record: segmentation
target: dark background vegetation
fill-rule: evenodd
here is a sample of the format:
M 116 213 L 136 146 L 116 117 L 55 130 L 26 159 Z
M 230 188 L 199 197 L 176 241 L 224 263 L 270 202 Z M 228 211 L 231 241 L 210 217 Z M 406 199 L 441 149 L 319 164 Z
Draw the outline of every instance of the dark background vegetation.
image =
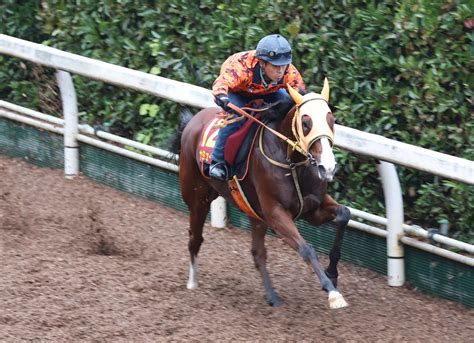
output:
M 230 53 L 254 48 L 260 38 L 271 33 L 280 33 L 287 37 L 294 47 L 294 63 L 302 73 L 309 90 L 319 92 L 324 77 L 328 75 L 331 85 L 331 101 L 339 124 L 463 158 L 474 160 L 473 144 L 474 26 L 473 10 L 466 1 L 425 1 L 421 0 L 379 1 L 314 1 L 289 2 L 280 0 L 200 1 L 177 0 L 161 1 L 105 1 L 89 0 L 63 1 L 3 0 L 0 4 L 0 32 L 81 55 L 208 88 L 218 73 L 221 64 Z M 170 136 L 177 124 L 180 105 L 154 97 L 74 76 L 82 121 L 110 125 L 111 131 L 148 144 L 162 146 Z M 473 242 L 474 208 L 474 187 L 398 166 L 404 196 L 406 220 L 427 227 L 438 227 L 440 219 L 449 219 L 454 237 Z M 0 98 L 54 115 L 60 115 L 60 104 L 52 71 L 20 60 L 0 55 Z M 331 185 L 331 192 L 344 204 L 383 215 L 383 195 L 373 159 L 337 151 L 340 168 L 337 181 Z

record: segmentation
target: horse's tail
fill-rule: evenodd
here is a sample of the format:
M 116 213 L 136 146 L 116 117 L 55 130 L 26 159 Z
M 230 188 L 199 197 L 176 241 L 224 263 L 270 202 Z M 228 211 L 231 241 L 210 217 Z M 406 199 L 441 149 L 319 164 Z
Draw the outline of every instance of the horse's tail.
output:
M 181 138 L 183 130 L 192 118 L 193 116 L 192 112 L 187 108 L 186 108 L 181 111 L 180 116 L 180 123 L 175 133 L 170 142 L 169 147 L 170 152 L 174 153 L 179 155 L 179 154 L 181 150 Z

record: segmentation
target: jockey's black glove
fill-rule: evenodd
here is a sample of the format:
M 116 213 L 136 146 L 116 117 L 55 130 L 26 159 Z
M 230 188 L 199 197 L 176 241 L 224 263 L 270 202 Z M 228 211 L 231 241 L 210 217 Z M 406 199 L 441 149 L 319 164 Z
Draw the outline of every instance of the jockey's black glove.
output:
M 215 97 L 215 101 L 217 105 L 221 107 L 225 112 L 229 112 L 232 110 L 228 107 L 229 101 L 230 103 L 228 96 L 225 94 L 220 94 Z

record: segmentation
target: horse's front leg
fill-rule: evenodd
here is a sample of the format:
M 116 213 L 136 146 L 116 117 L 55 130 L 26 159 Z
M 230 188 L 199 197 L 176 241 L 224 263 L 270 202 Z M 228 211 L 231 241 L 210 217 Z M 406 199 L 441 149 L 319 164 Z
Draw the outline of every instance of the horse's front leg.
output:
M 319 226 L 330 221 L 335 220 L 336 226 L 336 235 L 329 256 L 330 261 L 325 273 L 332 281 L 335 287 L 337 287 L 338 272 L 337 267 L 339 261 L 341 257 L 341 250 L 344 234 L 351 215 L 348 208 L 339 204 L 330 196 L 326 194 L 319 209 L 312 214 L 308 219 L 308 222 L 314 226 Z
M 270 219 L 266 220 L 266 223 L 276 231 L 287 244 L 297 251 L 306 263 L 310 266 L 317 276 L 320 282 L 321 286 L 328 294 L 329 307 L 332 309 L 342 308 L 347 306 L 347 303 L 328 277 L 323 270 L 321 266 L 316 252 L 313 247 L 308 244 L 301 236 L 297 228 L 292 219 L 291 214 L 280 206 L 272 206 L 272 210 L 266 213 L 265 217 Z
M 267 303 L 272 306 L 277 307 L 283 304 L 282 300 L 274 289 L 266 266 L 267 256 L 265 245 L 266 225 L 260 221 L 249 217 L 252 227 L 252 245 L 251 252 L 254 260 L 255 266 L 259 271 L 262 277 L 265 290 Z

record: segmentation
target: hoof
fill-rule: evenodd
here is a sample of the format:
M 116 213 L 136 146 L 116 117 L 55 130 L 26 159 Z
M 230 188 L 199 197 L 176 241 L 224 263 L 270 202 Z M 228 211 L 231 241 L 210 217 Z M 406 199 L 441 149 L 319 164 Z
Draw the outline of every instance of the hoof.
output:
M 344 299 L 342 295 L 337 291 L 330 291 L 329 294 L 328 298 L 329 304 L 330 309 L 336 309 L 343 308 L 348 306 L 348 304 Z
M 198 288 L 198 283 L 196 282 L 188 281 L 187 284 L 187 289 L 194 289 Z
M 270 306 L 274 307 L 278 307 L 284 304 L 283 300 L 277 295 L 276 294 L 270 297 L 267 297 L 267 302 Z

